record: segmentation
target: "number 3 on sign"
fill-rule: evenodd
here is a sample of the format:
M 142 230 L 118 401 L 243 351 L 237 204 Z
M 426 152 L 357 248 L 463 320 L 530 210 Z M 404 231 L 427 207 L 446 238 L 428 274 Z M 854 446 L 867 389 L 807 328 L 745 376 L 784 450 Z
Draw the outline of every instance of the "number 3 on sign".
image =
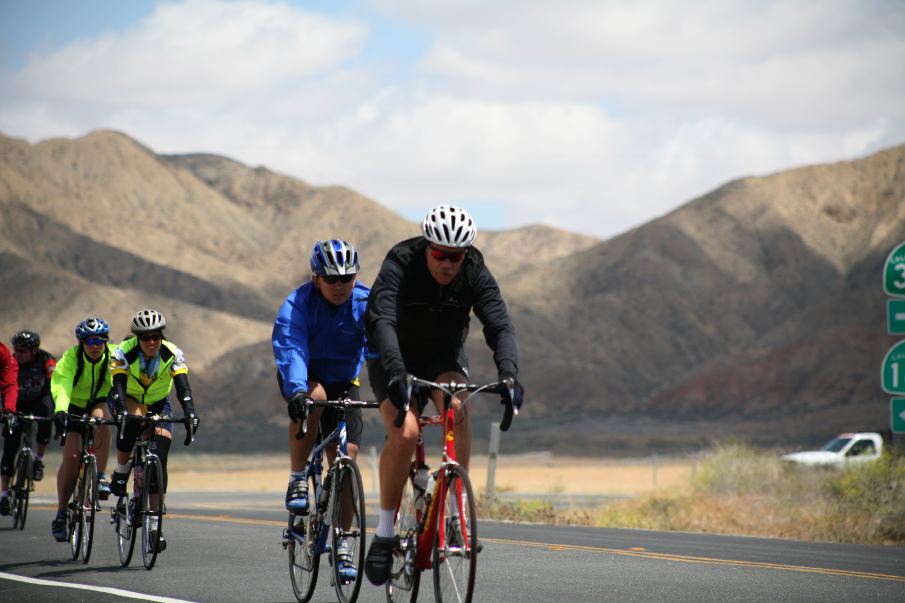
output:
M 898 263 L 893 266 L 893 270 L 898 271 L 901 275 L 903 280 L 896 280 L 892 282 L 893 286 L 899 289 L 905 289 L 905 263 Z

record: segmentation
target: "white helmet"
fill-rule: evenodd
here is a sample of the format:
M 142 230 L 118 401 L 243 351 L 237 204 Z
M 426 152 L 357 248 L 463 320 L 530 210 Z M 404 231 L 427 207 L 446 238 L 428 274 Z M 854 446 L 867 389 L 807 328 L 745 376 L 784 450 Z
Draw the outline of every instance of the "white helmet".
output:
M 157 311 L 152 309 L 143 309 L 134 315 L 131 322 L 131 330 L 133 334 L 138 334 L 156 332 L 162 332 L 166 326 L 166 321 L 163 315 Z
M 425 218 L 422 224 L 422 234 L 429 241 L 442 246 L 458 248 L 466 248 L 472 245 L 476 237 L 477 231 L 474 221 L 467 211 L 457 207 L 446 205 L 440 205 L 431 210 Z

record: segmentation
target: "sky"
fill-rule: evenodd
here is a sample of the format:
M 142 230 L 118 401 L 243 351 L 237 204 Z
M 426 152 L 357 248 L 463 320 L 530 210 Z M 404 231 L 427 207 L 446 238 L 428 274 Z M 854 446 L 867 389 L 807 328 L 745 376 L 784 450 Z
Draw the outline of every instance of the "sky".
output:
M 479 228 L 506 229 L 541 223 L 602 238 L 626 232 L 738 177 L 764 175 L 798 166 L 860 158 L 878 150 L 905 143 L 905 0 L 738 1 L 470 0 L 278 1 L 274 0 L 62 1 L 0 2 L 0 133 L 34 142 L 53 137 L 78 137 L 98 129 L 120 130 L 158 153 L 216 152 L 251 166 L 264 166 L 315 185 L 345 185 L 415 221 L 441 202 L 459 205 L 473 213 Z

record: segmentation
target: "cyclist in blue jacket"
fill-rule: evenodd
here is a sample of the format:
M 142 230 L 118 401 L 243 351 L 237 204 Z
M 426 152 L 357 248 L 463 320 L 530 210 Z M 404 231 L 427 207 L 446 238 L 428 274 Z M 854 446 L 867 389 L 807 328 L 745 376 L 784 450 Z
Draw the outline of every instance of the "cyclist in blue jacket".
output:
M 310 256 L 311 279 L 290 293 L 279 310 L 272 332 L 272 342 L 281 392 L 288 405 L 289 423 L 290 474 L 286 500 L 287 510 L 304 515 L 309 510 L 308 485 L 304 477 L 307 461 L 317 439 L 319 421 L 325 434 L 335 429 L 338 418 L 335 409 L 312 408 L 307 420 L 307 431 L 302 439 L 297 439 L 298 421 L 304 420 L 307 400 L 336 400 L 346 393 L 353 399 L 359 399 L 359 374 L 363 365 L 365 344 L 364 317 L 370 288 L 356 281 L 360 265 L 357 251 L 346 241 L 334 239 L 317 241 Z M 345 411 L 349 455 L 354 459 L 361 443 L 362 425 L 360 408 Z M 350 558 L 345 564 L 353 578 L 355 570 Z M 335 457 L 335 449 L 326 451 L 331 462 Z

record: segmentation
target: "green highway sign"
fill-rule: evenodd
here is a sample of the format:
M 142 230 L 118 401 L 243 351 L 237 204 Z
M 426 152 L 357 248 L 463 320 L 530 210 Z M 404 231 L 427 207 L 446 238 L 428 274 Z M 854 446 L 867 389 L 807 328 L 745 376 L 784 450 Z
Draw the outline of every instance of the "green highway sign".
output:
M 881 380 L 883 390 L 891 394 L 905 394 L 905 340 L 903 340 L 893 346 L 887 353 L 882 365 Z
M 887 306 L 888 310 L 887 314 L 888 320 L 888 333 L 891 335 L 905 335 L 905 299 L 889 299 Z
M 886 261 L 884 269 L 884 290 L 887 295 L 905 297 L 905 241 L 892 250 Z
M 905 433 L 905 398 L 893 398 L 891 401 L 891 431 L 894 433 Z

